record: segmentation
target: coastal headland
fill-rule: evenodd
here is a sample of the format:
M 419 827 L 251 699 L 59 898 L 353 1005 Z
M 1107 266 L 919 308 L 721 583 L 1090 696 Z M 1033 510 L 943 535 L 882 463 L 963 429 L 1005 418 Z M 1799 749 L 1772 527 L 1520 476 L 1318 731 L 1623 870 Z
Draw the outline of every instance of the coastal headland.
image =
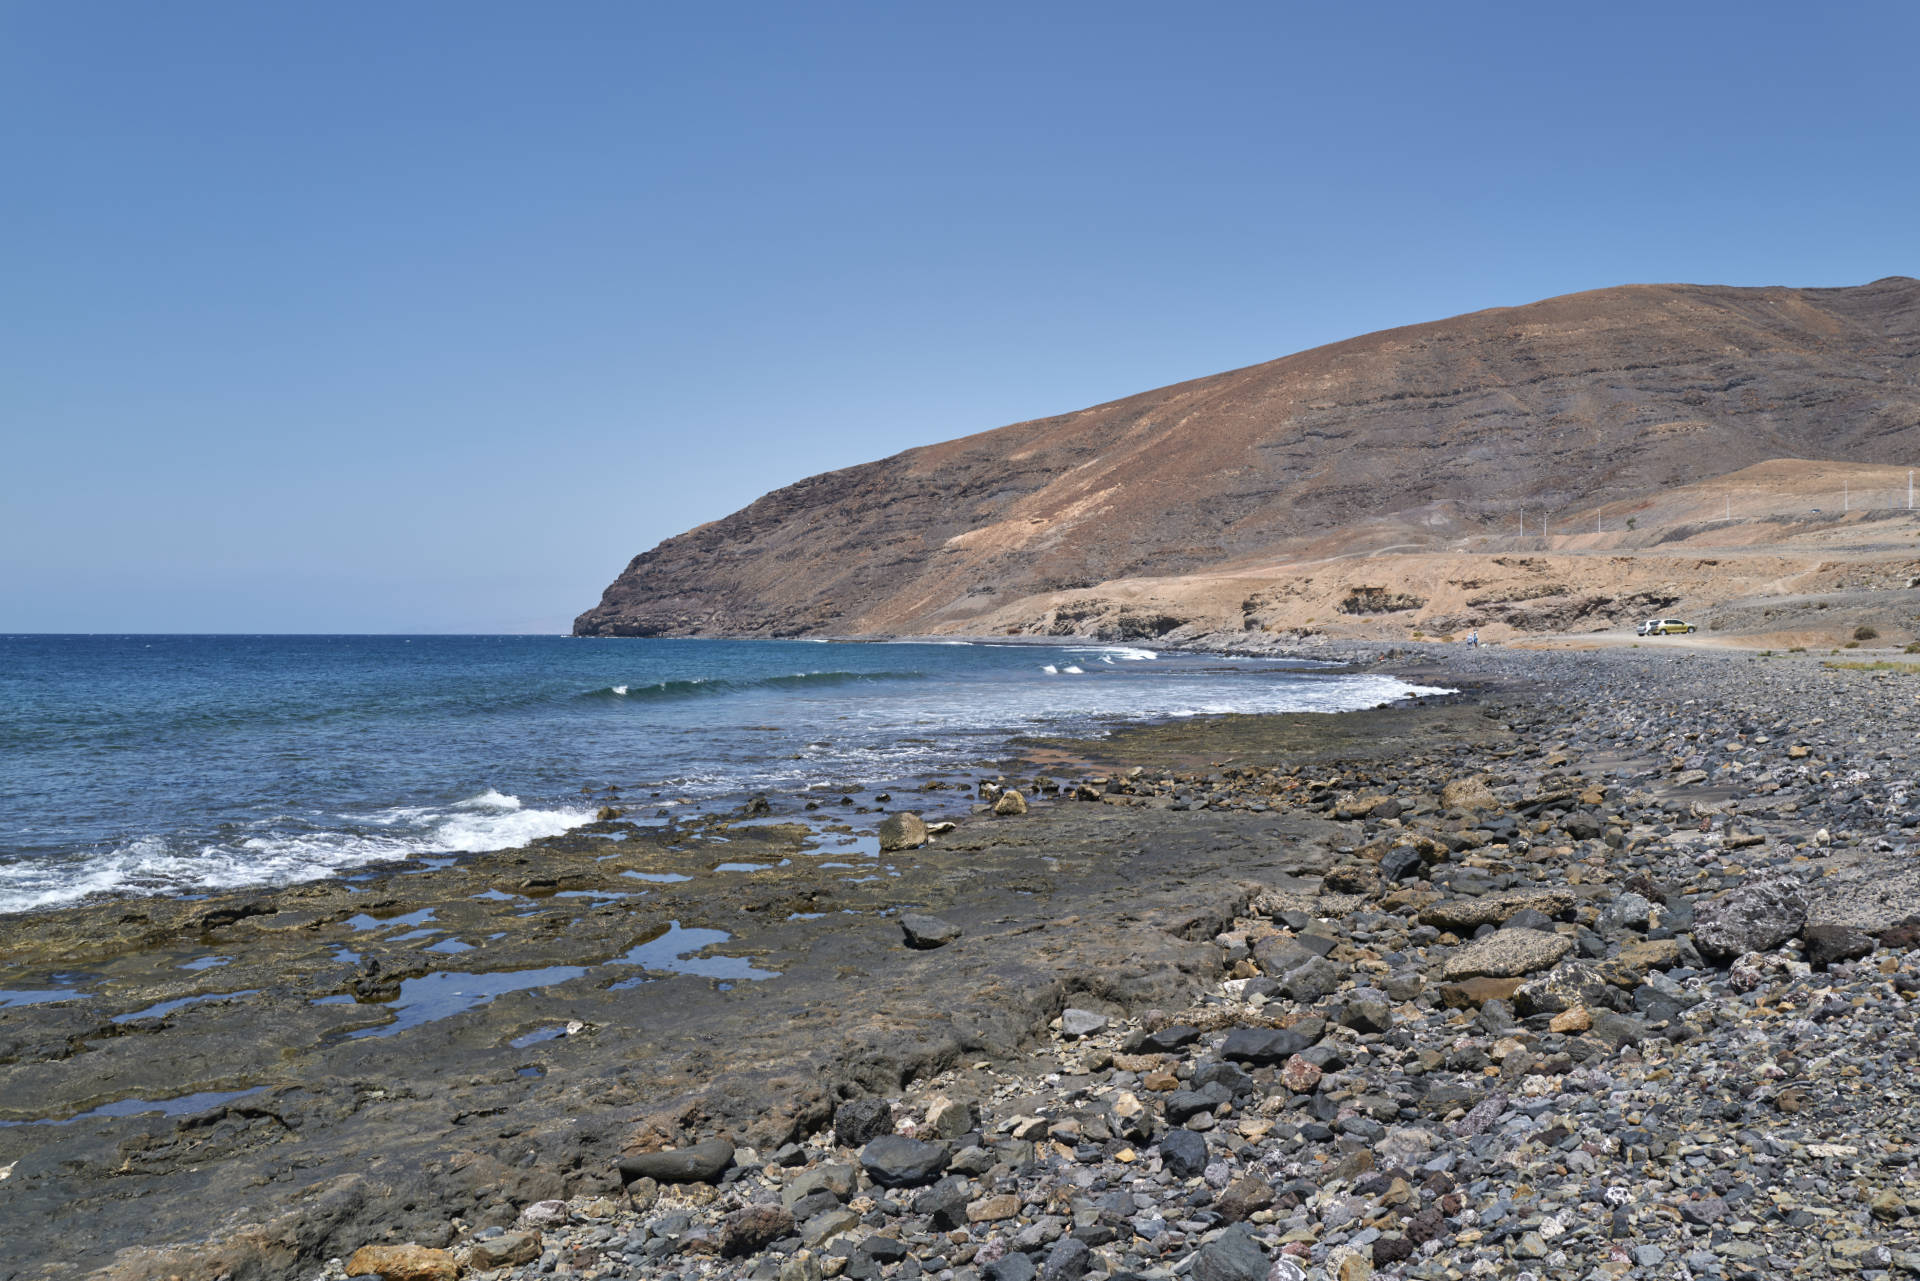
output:
M 1596 651 L 1347 646 L 1346 658 L 1461 692 L 1353 714 L 1199 718 L 1026 747 L 1023 757 L 880 795 L 767 797 L 767 805 L 664 821 L 643 805 L 516 851 L 394 866 L 359 878 L 189 900 L 123 899 L 8 919 L 0 940 L 0 1277 L 341 1276 L 358 1269 L 410 1276 L 1011 1276 L 1260 1275 L 1291 1260 L 1302 1275 L 1633 1274 L 1912 1269 L 1919 1208 L 1913 1083 L 1920 810 L 1909 796 L 1920 704 L 1904 664 L 1652 645 Z M 914 849 L 878 850 L 881 817 L 905 810 L 955 824 Z
M 573 628 L 588 636 L 953 634 L 1073 637 L 1175 645 L 1224 631 L 1289 642 L 1318 637 L 1402 642 L 1479 633 L 1488 640 L 1620 629 L 1648 616 L 1682 615 L 1707 632 L 1773 646 L 1844 644 L 1859 627 L 1914 641 L 1920 542 L 1914 474 L 1920 439 L 1920 280 L 1894 277 L 1838 290 L 1631 284 L 1391 329 L 1067 413 L 979 432 L 797 481 L 635 556 Z

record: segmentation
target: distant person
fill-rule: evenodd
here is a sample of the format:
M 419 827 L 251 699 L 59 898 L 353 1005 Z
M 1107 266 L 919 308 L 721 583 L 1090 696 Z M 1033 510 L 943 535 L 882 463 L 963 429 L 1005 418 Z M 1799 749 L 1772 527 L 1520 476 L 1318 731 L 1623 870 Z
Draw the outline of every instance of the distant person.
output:
M 1469 647 L 1478 647 L 1479 643 L 1477 629 L 1470 632 L 1467 642 Z

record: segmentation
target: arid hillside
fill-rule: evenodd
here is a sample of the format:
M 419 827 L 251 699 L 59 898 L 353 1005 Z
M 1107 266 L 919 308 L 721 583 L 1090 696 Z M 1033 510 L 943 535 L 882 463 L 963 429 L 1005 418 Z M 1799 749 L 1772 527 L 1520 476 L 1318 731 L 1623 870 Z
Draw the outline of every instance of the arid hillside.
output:
M 1897 469 L 1920 457 L 1920 280 L 1895 276 L 1856 288 L 1808 289 L 1643 285 L 1595 291 L 1373 334 L 1061 416 L 1017 424 L 804 480 L 636 557 L 574 629 L 581 635 L 765 635 L 1020 631 L 1157 634 L 1202 623 L 1195 611 L 1122 610 L 1114 603 L 1141 585 L 1192 579 L 1193 606 L 1221 578 L 1253 584 L 1233 608 L 1264 592 L 1281 601 L 1312 562 L 1379 557 L 1362 586 L 1407 596 L 1399 561 L 1430 556 L 1600 551 L 1611 513 L 1622 558 L 1662 557 L 1715 535 L 1705 509 L 1675 524 L 1659 512 L 1722 503 L 1721 521 L 1731 526 L 1735 496 L 1714 490 L 1714 479 L 1771 462 L 1776 498 L 1746 525 L 1741 546 L 1799 543 L 1827 478 L 1852 519 L 1847 479 L 1796 470 L 1802 460 L 1878 465 L 1875 502 L 1891 511 Z M 1244 614 L 1289 627 L 1323 617 L 1269 602 Z M 1432 626 L 1475 619 L 1468 607 L 1442 615 L 1423 605 Z M 1575 546 L 1591 524 L 1595 546 Z M 1654 597 L 1619 604 L 1632 613 Z

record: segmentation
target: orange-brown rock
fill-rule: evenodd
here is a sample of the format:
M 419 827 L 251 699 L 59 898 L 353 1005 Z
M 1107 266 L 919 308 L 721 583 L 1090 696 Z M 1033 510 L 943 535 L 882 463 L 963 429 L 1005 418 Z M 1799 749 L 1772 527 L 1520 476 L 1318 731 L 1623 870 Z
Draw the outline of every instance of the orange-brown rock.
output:
M 372 1245 L 361 1247 L 347 1261 L 346 1270 L 349 1277 L 377 1274 L 389 1281 L 456 1281 L 461 1271 L 452 1255 L 443 1250 L 427 1248 L 414 1244 L 397 1245 Z

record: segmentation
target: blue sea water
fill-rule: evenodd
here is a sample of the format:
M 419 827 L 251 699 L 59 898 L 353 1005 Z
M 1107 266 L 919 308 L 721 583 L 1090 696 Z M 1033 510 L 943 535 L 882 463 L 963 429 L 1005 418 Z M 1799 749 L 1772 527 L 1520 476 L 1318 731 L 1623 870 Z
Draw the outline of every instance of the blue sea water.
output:
M 1016 733 L 1094 730 L 1114 722 L 1232 711 L 1347 710 L 1424 692 L 1385 676 L 1316 673 L 1297 664 L 1159 653 L 1129 646 L 372 636 L 0 636 L 0 912 L 50 907 L 101 894 L 181 894 L 245 885 L 285 884 L 408 857 L 501 849 L 588 822 L 596 801 L 582 791 L 606 786 L 698 804 L 754 792 L 866 786 L 991 757 Z

